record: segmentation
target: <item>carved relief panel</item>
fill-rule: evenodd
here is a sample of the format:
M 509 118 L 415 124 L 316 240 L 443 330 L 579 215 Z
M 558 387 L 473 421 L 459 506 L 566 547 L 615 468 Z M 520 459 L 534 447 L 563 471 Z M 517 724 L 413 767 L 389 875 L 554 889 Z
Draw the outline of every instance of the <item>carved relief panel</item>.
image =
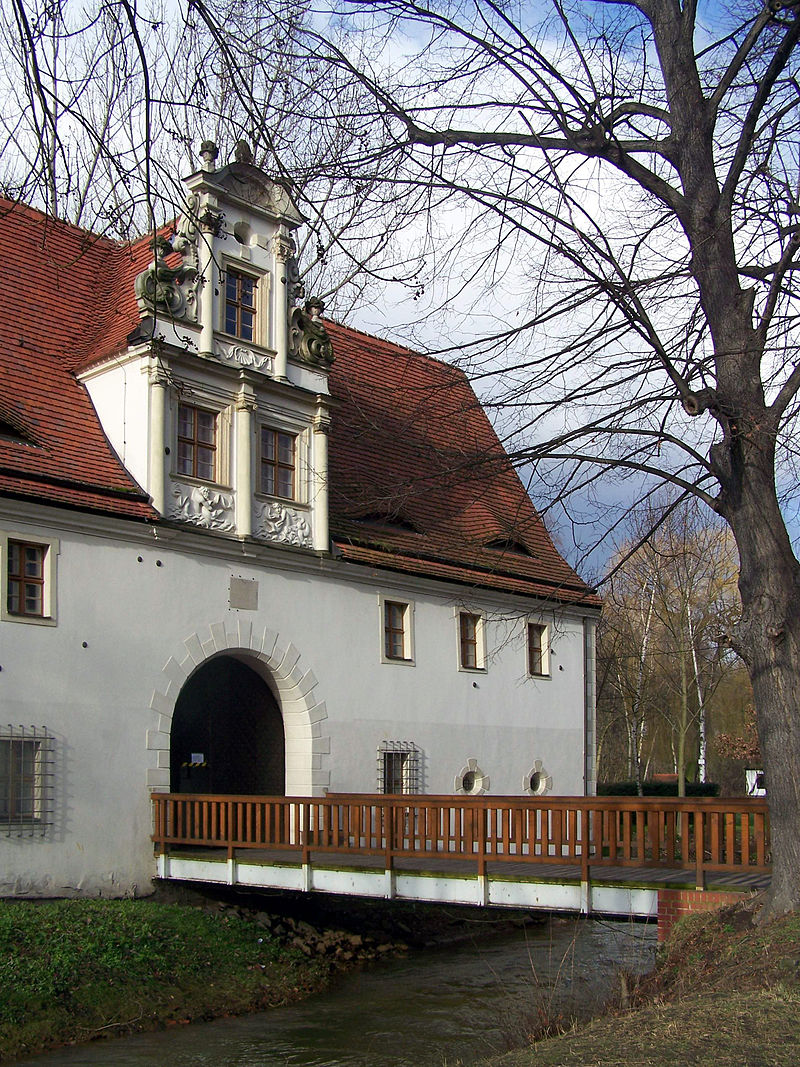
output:
M 266 540 L 293 546 L 308 548 L 312 547 L 312 535 L 310 523 L 301 512 L 277 502 L 266 502 L 256 506 L 256 523 L 254 532 L 256 537 Z
M 173 486 L 172 494 L 173 498 L 169 517 L 198 527 L 221 532 L 233 532 L 235 528 L 233 495 L 203 486 L 193 486 L 176 482 Z

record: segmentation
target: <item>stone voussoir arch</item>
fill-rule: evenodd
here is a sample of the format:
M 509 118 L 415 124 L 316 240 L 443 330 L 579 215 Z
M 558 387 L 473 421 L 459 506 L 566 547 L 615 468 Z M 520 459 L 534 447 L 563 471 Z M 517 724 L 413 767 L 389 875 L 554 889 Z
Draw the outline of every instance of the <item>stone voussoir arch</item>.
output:
M 196 670 L 211 658 L 221 654 L 241 655 L 253 666 L 264 665 L 274 688 L 284 722 L 286 766 L 286 794 L 292 796 L 321 796 L 330 783 L 328 760 L 330 753 L 330 737 L 323 731 L 328 709 L 317 693 L 317 680 L 312 671 L 303 667 L 300 651 L 291 643 L 284 643 L 277 632 L 269 628 L 254 628 L 251 622 L 239 620 L 233 624 L 223 621 L 210 624 L 207 630 L 193 633 L 183 641 L 166 661 L 150 702 L 150 710 L 157 718 L 146 734 L 148 757 L 146 782 L 149 792 L 168 792 L 170 787 L 170 749 L 172 722 L 176 702 L 184 684 Z

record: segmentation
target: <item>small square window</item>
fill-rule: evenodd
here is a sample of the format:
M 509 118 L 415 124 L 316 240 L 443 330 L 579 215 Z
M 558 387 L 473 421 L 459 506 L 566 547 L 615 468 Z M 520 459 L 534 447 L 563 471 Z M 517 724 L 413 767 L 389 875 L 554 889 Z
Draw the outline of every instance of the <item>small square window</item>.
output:
M 2 562 L 0 617 L 10 621 L 55 624 L 55 563 L 58 552 L 58 542 L 53 540 L 43 541 L 24 539 L 0 532 L 0 554 Z
M 261 446 L 260 491 L 265 494 L 291 500 L 296 499 L 296 435 L 266 427 L 261 427 Z
M 466 612 L 458 612 L 459 667 L 463 670 L 485 670 L 484 642 L 484 622 L 483 617 L 477 614 Z
M 232 268 L 225 271 L 225 292 L 224 329 L 226 333 L 251 342 L 255 340 L 257 279 Z
M 177 473 L 209 482 L 216 481 L 217 457 L 217 416 L 214 412 L 186 404 L 178 404 L 177 461 L 176 465 Z
M 546 624 L 528 623 L 527 628 L 527 641 L 528 675 L 535 677 L 540 677 L 549 675 L 549 664 L 548 633 Z

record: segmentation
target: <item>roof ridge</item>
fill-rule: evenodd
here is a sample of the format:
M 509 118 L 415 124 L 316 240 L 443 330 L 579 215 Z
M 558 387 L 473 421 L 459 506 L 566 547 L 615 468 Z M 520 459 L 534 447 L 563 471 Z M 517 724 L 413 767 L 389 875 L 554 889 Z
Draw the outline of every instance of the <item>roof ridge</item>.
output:
M 450 371 L 468 381 L 468 377 L 463 369 L 431 354 L 387 338 L 372 334 L 367 331 L 332 318 L 325 323 L 331 325 L 350 334 L 357 334 L 371 341 L 375 341 L 393 348 L 406 355 L 414 356 L 418 358 L 432 363 L 439 367 Z
M 127 242 L 118 238 L 109 236 L 103 233 L 97 233 L 85 227 L 51 214 L 21 200 L 16 200 L 0 195 L 0 220 L 5 215 L 9 215 L 16 211 L 24 211 L 37 217 L 45 223 L 71 232 L 76 235 L 81 235 L 95 242 L 103 242 L 115 249 L 124 246 Z

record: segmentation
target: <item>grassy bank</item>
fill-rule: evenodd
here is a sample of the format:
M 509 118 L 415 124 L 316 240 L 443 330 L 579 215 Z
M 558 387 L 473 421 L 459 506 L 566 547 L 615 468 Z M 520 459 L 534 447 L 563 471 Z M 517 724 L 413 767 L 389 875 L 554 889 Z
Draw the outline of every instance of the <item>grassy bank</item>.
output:
M 210 911 L 185 904 L 165 904 L 147 900 L 0 902 L 0 1062 L 57 1045 L 254 1010 L 295 1000 L 322 986 L 330 968 L 321 959 L 311 959 L 299 948 L 285 946 L 258 922 L 231 912 Z
M 800 917 L 789 917 L 762 927 L 753 927 L 754 908 L 751 904 L 688 918 L 679 924 L 661 955 L 655 971 L 627 992 L 633 1009 L 613 1011 L 559 1037 L 539 1041 L 529 1049 L 512 1052 L 491 1061 L 492 1067 L 690 1067 L 795 1067 L 800 1056 Z

